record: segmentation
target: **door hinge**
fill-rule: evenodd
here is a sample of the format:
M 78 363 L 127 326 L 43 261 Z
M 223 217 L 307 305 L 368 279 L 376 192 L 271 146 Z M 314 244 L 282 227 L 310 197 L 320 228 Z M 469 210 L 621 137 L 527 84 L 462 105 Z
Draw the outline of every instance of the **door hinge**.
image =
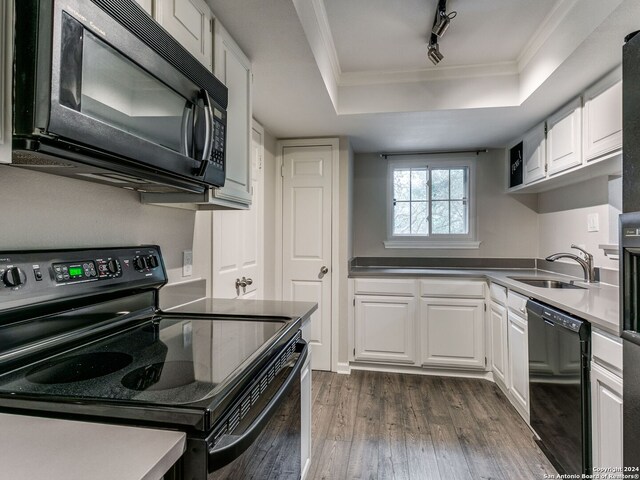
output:
M 545 139 L 546 139 L 548 132 L 548 126 L 546 122 L 544 124 L 544 131 Z
M 281 163 L 281 169 L 280 173 L 282 178 L 284 178 L 284 163 Z
M 487 305 L 488 304 L 484 303 L 484 310 L 486 313 L 487 309 Z
M 353 300 L 353 305 L 354 307 L 356 302 L 355 301 L 355 297 Z
M 487 366 L 488 362 L 487 357 L 485 357 L 485 368 Z
M 354 347 L 353 352 L 354 357 L 356 353 L 356 349 Z

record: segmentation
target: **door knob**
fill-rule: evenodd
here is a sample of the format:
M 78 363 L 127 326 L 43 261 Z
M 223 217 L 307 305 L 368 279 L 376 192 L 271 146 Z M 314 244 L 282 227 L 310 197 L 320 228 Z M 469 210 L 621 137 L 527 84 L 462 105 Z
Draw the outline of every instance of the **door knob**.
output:
M 243 276 L 242 280 L 236 278 L 235 285 L 236 290 L 239 290 L 240 287 L 245 288 L 246 288 L 247 285 L 246 280 Z
M 322 266 L 320 270 L 320 273 L 323 275 L 327 274 L 329 270 L 326 266 Z
M 247 286 L 249 286 L 253 284 L 253 280 L 251 278 L 247 278 L 243 277 L 243 280 L 245 280 Z

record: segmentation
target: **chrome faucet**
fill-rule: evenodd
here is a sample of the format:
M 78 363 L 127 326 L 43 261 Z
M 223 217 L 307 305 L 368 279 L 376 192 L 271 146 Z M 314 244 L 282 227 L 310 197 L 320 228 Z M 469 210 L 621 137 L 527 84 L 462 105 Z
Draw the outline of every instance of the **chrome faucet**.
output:
M 546 257 L 546 260 L 552 262 L 561 258 L 568 258 L 573 260 L 580 264 L 584 272 L 584 280 L 590 283 L 595 283 L 595 269 L 593 265 L 593 256 L 585 250 L 572 243 L 571 247 L 580 251 L 584 255 L 584 259 L 577 255 L 570 253 L 557 253 Z

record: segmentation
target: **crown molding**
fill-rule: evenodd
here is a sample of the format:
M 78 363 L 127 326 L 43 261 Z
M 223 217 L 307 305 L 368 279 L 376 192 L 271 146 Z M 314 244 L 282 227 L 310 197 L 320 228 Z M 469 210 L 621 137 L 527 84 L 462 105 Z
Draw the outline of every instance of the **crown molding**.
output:
M 339 84 L 342 73 L 337 52 L 333 38 L 327 14 L 325 5 L 323 0 L 311 0 L 311 2 L 316 18 L 325 53 L 330 63 L 333 74 L 337 84 Z
M 547 41 L 552 34 L 561 24 L 565 18 L 578 2 L 580 0 L 558 0 L 552 9 L 541 23 L 516 59 L 520 73 Z

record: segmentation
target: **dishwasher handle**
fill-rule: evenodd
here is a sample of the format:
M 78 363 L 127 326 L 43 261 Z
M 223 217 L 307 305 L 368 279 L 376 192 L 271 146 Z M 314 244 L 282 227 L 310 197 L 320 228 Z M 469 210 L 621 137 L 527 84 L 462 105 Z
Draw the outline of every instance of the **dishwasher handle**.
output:
M 225 466 L 233 461 L 245 452 L 257 438 L 277 411 L 280 406 L 288 397 L 296 382 L 299 382 L 302 368 L 307 358 L 309 345 L 301 339 L 299 343 L 303 343 L 304 345 L 295 363 L 286 379 L 265 407 L 243 434 L 232 442 L 220 448 L 213 447 L 209 449 L 208 456 L 208 471 L 211 473 Z

